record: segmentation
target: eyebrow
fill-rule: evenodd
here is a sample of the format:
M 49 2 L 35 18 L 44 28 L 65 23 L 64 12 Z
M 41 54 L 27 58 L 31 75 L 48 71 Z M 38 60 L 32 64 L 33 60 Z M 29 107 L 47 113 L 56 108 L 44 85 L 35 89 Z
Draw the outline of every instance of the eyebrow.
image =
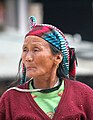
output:
M 27 44 L 23 44 L 22 47 L 26 47 Z

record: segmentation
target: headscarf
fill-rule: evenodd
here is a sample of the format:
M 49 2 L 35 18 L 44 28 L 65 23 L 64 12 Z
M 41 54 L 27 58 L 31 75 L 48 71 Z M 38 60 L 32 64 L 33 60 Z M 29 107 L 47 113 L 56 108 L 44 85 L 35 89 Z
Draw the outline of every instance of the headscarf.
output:
M 61 30 L 60 30 L 56 27 L 52 25 L 46 24 L 37 24 L 36 22 L 36 18 L 34 16 L 30 16 L 32 17 L 29 17 L 30 25 L 30 30 L 26 35 L 25 37 L 33 35 L 36 36 L 43 38 L 43 39 L 54 46 L 59 50 L 62 52 L 63 58 L 62 62 L 64 70 L 64 72 L 67 78 L 71 77 L 69 76 L 73 77 L 71 76 L 75 77 L 76 69 L 76 63 L 75 59 L 72 58 L 75 58 L 75 54 L 74 49 L 71 49 L 68 44 L 68 42 L 65 37 L 65 36 L 62 32 Z M 73 64 L 71 63 L 72 61 L 73 63 Z

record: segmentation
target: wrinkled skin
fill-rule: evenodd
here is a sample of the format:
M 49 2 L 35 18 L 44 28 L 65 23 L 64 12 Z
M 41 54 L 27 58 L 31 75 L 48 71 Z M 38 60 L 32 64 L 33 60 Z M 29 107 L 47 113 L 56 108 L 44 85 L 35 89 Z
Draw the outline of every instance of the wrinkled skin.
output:
M 25 40 L 24 41 L 22 53 L 22 61 L 26 68 L 26 76 L 30 77 L 31 79 L 33 76 L 34 82 L 34 86 L 37 88 L 49 88 L 53 87 L 53 86 L 57 81 L 58 79 L 56 75 L 56 72 L 58 64 L 60 63 L 62 59 L 62 55 L 61 54 L 55 55 L 52 54 L 50 47 L 48 42 L 37 36 L 27 36 Z

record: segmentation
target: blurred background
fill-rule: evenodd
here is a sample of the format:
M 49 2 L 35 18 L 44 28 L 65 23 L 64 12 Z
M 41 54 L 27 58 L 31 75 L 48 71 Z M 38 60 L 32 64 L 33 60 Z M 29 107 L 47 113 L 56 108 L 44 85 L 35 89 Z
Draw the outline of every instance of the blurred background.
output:
M 29 29 L 29 26 L 28 17 L 32 15 L 36 17 L 37 19 L 37 23 L 47 23 L 56 26 L 63 31 L 64 35 L 65 34 L 70 46 L 75 48 L 78 63 L 77 72 L 77 77 L 76 75 L 77 80 L 82 82 L 88 85 L 93 88 L 93 0 L 0 0 L 0 95 L 5 91 L 10 84 L 11 83 L 16 79 L 17 72 L 18 70 L 18 66 L 21 55 L 21 49 L 23 40 L 25 35 Z

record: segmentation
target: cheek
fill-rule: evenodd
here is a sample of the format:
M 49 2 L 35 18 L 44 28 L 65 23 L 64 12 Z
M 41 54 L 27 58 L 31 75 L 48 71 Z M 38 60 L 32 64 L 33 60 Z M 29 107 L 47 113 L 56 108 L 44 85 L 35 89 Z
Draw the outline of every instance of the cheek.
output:
M 39 59 L 38 57 L 38 66 L 48 70 L 49 69 L 52 67 L 53 63 L 53 57 L 49 55 L 43 55 L 42 57 L 41 55 Z

